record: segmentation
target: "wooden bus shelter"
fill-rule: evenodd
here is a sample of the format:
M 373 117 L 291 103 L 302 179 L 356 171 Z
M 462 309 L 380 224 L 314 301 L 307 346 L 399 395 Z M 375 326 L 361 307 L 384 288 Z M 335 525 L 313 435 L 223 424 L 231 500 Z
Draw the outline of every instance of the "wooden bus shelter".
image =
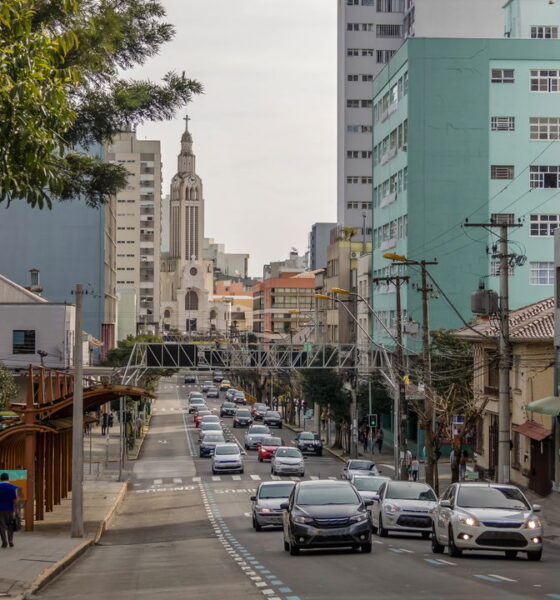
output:
M 74 375 L 48 368 L 29 365 L 28 369 L 25 402 L 15 402 L 8 408 L 19 415 L 21 421 L 0 431 L 0 470 L 25 469 L 27 473 L 27 496 L 24 509 L 25 530 L 33 530 L 35 520 L 43 520 L 45 512 L 50 512 L 71 491 L 72 473 L 72 420 Z M 141 388 L 101 382 L 84 377 L 84 412 L 89 412 L 114 399 L 125 396 L 139 399 L 143 396 L 153 397 L 151 393 Z

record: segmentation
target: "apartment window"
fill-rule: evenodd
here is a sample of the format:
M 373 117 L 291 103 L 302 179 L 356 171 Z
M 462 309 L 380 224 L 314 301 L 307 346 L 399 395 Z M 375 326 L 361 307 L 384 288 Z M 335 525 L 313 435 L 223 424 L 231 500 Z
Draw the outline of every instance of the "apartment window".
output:
M 347 0 L 347 5 L 351 6 L 354 5 L 359 5 L 359 0 Z
M 530 262 L 530 285 L 553 285 L 555 281 L 555 271 L 553 262 Z
M 362 82 L 372 82 L 373 80 L 373 75 L 371 74 L 362 74 L 361 76 Z
M 361 184 L 365 184 L 370 185 L 372 184 L 372 177 L 368 176 L 364 177 L 361 177 Z
M 374 6 L 374 4 L 375 0 L 361 0 L 362 7 L 363 6 Z
M 348 133 L 358 133 L 361 131 L 359 125 L 347 125 L 347 127 L 346 129 Z
M 361 128 L 361 133 L 372 133 L 373 129 L 374 128 L 370 125 L 362 125 Z
M 360 106 L 360 100 L 354 99 L 348 99 L 347 102 L 347 108 L 359 108 Z
M 347 81 L 350 82 L 358 82 L 358 75 L 348 75 L 347 77 Z
M 377 12 L 403 12 L 403 0 L 378 0 L 377 5 Z
M 514 178 L 514 166 L 510 165 L 491 165 L 491 179 L 508 180 Z
M 382 24 L 376 26 L 376 33 L 377 37 L 384 38 L 401 38 L 401 26 L 392 24 Z
M 497 117 L 491 117 L 491 131 L 515 131 L 515 117 L 501 117 L 495 116 Z
M 536 39 L 558 39 L 558 26 L 531 26 L 531 38 Z
M 348 23 L 347 26 L 347 30 L 350 31 L 359 31 L 360 29 L 360 24 L 358 23 Z
M 492 261 L 491 264 L 491 270 L 490 275 L 493 276 L 499 276 L 501 271 L 500 266 L 500 261 Z M 514 275 L 514 266 L 509 264 L 508 269 L 508 273 L 510 276 Z
M 529 119 L 530 125 L 530 139 L 535 140 L 552 140 L 559 139 L 560 123 L 560 118 L 546 117 L 533 117 Z
M 403 76 L 403 95 L 406 96 L 408 92 L 408 72 L 405 72 Z
M 560 221 L 560 215 L 556 214 L 532 214 L 530 217 L 530 235 L 533 237 L 548 237 L 553 236 L 556 228 L 558 228 Z
M 491 83 L 514 83 L 514 69 L 492 69 L 491 78 Z
M 403 190 L 407 190 L 408 184 L 408 169 L 406 166 L 403 170 Z
M 347 152 L 347 159 L 359 158 L 360 151 L 354 151 L 350 150 L 348 151 Z
M 374 55 L 374 49 L 362 49 L 361 52 L 361 56 L 364 57 L 373 57 Z
M 359 49 L 354 48 L 351 48 L 347 49 L 347 56 L 359 56 Z
M 347 202 L 347 209 L 351 209 L 349 210 L 355 209 L 359 209 L 359 203 L 357 202 Z
M 530 166 L 530 188 L 557 188 L 559 187 L 558 183 L 559 167 L 557 166 Z
M 361 26 L 361 31 L 366 32 L 370 32 L 374 31 L 374 24 L 372 23 L 362 23 Z
M 530 90 L 538 92 L 556 92 L 560 91 L 560 70 L 548 70 L 530 70 Z
M 372 106 L 372 101 L 371 99 L 369 100 L 361 100 L 361 108 L 371 108 Z
M 350 176 L 346 178 L 346 183 L 349 184 L 358 184 L 359 182 L 359 177 L 354 177 Z
M 36 352 L 35 346 L 36 338 L 36 334 L 35 330 L 13 330 L 12 335 L 12 354 L 35 354 Z
M 377 63 L 382 64 L 388 63 L 391 58 L 395 53 L 395 50 L 377 50 L 376 55 L 376 59 Z

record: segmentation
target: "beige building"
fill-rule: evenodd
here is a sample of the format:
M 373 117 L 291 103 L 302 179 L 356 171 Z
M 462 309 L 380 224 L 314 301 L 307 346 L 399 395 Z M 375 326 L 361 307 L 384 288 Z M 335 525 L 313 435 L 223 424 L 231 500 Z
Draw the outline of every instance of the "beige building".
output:
M 513 359 L 510 377 L 511 411 L 511 481 L 545 495 L 550 492 L 553 477 L 552 418 L 547 415 L 529 411 L 527 404 L 553 395 L 554 373 L 553 365 L 554 357 L 554 299 L 550 298 L 510 312 L 510 335 Z M 476 430 L 475 443 L 478 468 L 491 477 L 495 475 L 498 459 L 498 347 L 499 325 L 495 319 L 486 319 L 474 327 L 485 339 L 470 329 L 463 329 L 456 332 L 457 336 L 472 343 L 474 347 L 474 371 L 473 392 L 486 406 Z
M 125 293 L 129 299 L 134 292 L 136 301 L 133 309 L 128 303 L 126 309 L 131 315 L 119 310 L 119 315 L 130 321 L 133 317 L 136 325 L 136 333 L 155 333 L 159 332 L 160 296 L 161 198 L 161 155 L 160 142 L 155 140 L 138 140 L 134 131 L 120 133 L 107 148 L 107 160 L 124 165 L 130 173 L 126 189 L 118 193 L 116 198 L 117 246 L 116 267 L 117 271 L 116 294 Z

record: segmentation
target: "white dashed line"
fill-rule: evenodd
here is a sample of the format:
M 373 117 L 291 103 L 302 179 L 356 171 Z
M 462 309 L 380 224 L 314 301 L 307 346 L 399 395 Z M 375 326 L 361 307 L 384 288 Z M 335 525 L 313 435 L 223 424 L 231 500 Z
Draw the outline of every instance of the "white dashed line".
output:
M 173 483 L 180 484 L 182 483 L 182 479 L 180 478 L 173 478 Z
M 336 480 L 337 478 L 333 476 L 328 477 L 329 480 Z
M 439 562 L 447 564 L 452 566 L 456 566 L 457 564 L 457 563 L 449 561 L 442 559 L 437 559 L 438 561 Z
M 219 482 L 217 481 L 221 481 L 221 477 L 219 476 L 212 476 L 212 481 Z
M 154 479 L 153 482 L 154 485 L 161 485 L 162 483 L 162 479 Z
M 192 477 L 192 481 L 193 483 L 197 483 L 201 482 L 201 477 Z
M 313 480 L 317 480 L 320 478 L 317 476 L 310 476 L 310 479 Z
M 241 476 L 239 475 L 233 475 L 232 478 L 232 480 L 239 481 L 241 480 Z
M 512 579 L 502 576 L 495 574 L 489 574 L 490 577 L 493 577 L 499 579 L 503 581 L 512 582 L 517 582 L 517 580 Z
M 250 476 L 252 480 L 256 481 L 260 481 L 261 479 L 260 475 L 252 474 Z

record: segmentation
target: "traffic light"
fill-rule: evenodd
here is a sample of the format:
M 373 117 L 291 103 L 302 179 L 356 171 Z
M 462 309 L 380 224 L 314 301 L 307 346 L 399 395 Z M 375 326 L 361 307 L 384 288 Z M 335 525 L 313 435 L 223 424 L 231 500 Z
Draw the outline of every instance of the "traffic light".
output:
M 368 417 L 368 426 L 373 428 L 377 428 L 378 426 L 378 415 L 376 414 L 369 414 Z

